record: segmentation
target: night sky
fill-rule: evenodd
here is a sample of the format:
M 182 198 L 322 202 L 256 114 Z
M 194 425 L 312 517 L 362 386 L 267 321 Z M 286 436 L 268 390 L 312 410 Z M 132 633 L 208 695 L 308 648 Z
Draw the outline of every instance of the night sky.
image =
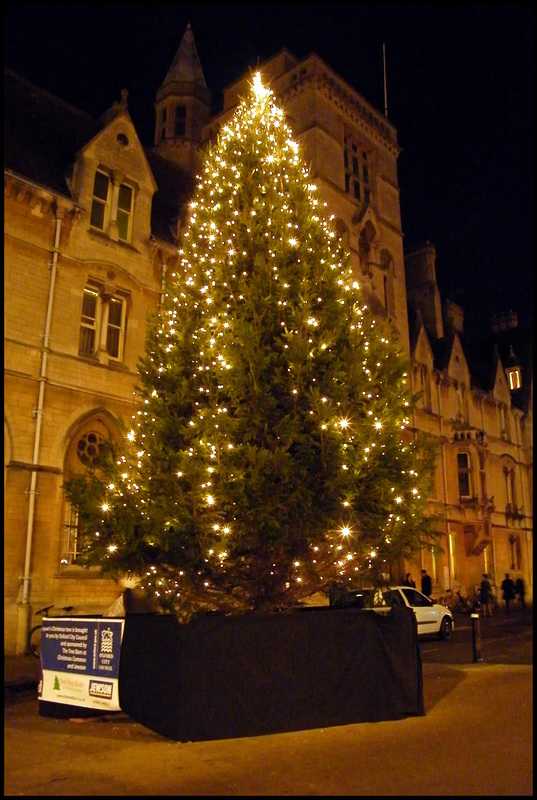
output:
M 398 162 L 402 220 L 406 248 L 428 240 L 437 247 L 437 276 L 442 296 L 464 307 L 466 332 L 486 332 L 492 313 L 515 310 L 522 325 L 532 322 L 532 73 L 532 9 L 530 4 L 383 5 L 332 4 L 270 5 L 266 4 L 78 5 L 4 5 L 5 65 L 79 108 L 99 116 L 127 89 L 129 110 L 144 146 L 153 145 L 154 99 L 190 21 L 215 113 L 222 108 L 222 88 L 285 47 L 300 59 L 314 52 L 380 111 L 384 111 L 383 43 L 385 47 L 388 117 L 397 130 L 401 154 Z

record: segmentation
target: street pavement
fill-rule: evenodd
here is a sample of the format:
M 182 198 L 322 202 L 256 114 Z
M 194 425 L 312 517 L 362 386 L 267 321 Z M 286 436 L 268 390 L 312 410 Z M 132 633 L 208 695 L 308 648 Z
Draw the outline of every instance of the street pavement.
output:
M 464 664 L 423 663 L 425 716 L 393 721 L 365 723 L 254 737 L 191 743 L 172 742 L 143 727 L 120 712 L 103 719 L 83 720 L 39 717 L 35 688 L 39 663 L 34 657 L 5 657 L 4 762 L 5 796 L 170 796 L 344 796 L 533 796 L 533 664 L 472 663 L 471 655 Z

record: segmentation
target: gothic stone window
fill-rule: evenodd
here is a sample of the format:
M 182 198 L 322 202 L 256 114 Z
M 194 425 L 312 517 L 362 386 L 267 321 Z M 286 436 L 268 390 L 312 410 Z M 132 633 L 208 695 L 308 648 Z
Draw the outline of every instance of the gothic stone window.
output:
M 94 357 L 102 351 L 107 353 L 111 360 L 121 361 L 123 357 L 126 317 L 126 298 L 116 295 L 112 295 L 104 292 L 102 287 L 95 285 L 87 285 L 84 290 L 79 336 L 79 356 Z
M 470 453 L 465 451 L 457 452 L 457 469 L 458 479 L 459 497 L 462 499 L 468 499 L 472 497 L 471 464 Z
M 513 570 L 521 570 L 522 566 L 522 553 L 521 540 L 519 535 L 511 534 L 509 538 L 511 568 Z
M 178 105 L 175 109 L 174 126 L 174 133 L 175 137 L 179 137 L 184 138 L 186 135 L 186 131 L 187 111 L 186 106 L 182 105 Z
M 423 408 L 427 410 L 431 410 L 432 406 L 431 381 L 429 371 L 426 365 L 420 364 L 416 364 L 414 368 L 415 377 L 416 391 L 420 393 L 420 403 Z
M 166 137 L 167 112 L 167 108 L 163 108 L 160 112 L 159 121 L 160 119 L 160 133 L 159 137 L 162 142 Z
M 344 159 L 345 181 L 345 191 L 349 194 L 363 206 L 365 206 L 369 203 L 371 191 L 371 185 L 369 155 L 367 151 L 357 140 L 353 135 L 347 134 L 344 139 Z
M 395 309 L 394 284 L 394 260 L 389 250 L 383 249 L 380 254 L 380 263 L 383 274 L 382 278 L 383 283 L 381 300 L 389 316 L 393 316 Z
M 516 489 L 515 472 L 514 465 L 505 463 L 503 468 L 506 503 L 506 507 L 510 510 L 514 510 L 517 503 Z
M 81 464 L 87 469 L 93 470 L 97 469 L 105 446 L 104 432 L 91 428 L 77 435 L 70 450 L 70 467 L 79 472 Z M 66 500 L 65 505 L 61 541 L 60 564 L 65 567 L 74 565 L 80 551 L 81 541 L 78 514 L 77 510 Z

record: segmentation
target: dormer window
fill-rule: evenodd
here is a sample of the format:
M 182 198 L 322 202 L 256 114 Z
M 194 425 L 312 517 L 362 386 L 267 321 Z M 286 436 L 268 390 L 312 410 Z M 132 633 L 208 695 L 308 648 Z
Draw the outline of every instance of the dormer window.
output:
M 90 225 L 103 231 L 107 229 L 109 218 L 109 208 L 110 202 L 109 197 L 110 191 L 110 180 L 107 175 L 97 170 L 95 176 L 90 221 Z
M 95 174 L 90 220 L 91 227 L 109 234 L 114 238 L 113 229 L 117 227 L 117 238 L 121 241 L 131 241 L 131 231 L 134 191 L 132 187 L 118 179 L 114 181 L 112 176 L 98 169 Z
M 130 226 L 132 214 L 132 210 L 133 192 L 132 188 L 124 184 L 120 184 L 118 192 L 117 219 L 118 231 L 118 238 L 123 241 L 129 241 L 130 237 Z
M 521 388 L 522 384 L 521 371 L 519 367 L 514 367 L 507 370 L 507 375 L 509 383 L 510 390 L 513 391 Z

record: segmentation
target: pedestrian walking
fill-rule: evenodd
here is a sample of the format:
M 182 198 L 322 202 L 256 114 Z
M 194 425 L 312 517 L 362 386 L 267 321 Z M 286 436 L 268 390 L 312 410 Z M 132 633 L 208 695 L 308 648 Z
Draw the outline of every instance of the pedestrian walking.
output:
M 403 585 L 408 586 L 413 588 L 417 587 L 415 582 L 412 578 L 411 573 L 406 573 L 406 576 L 404 582 L 403 580 Z
M 515 583 L 515 590 L 516 596 L 520 605 L 522 609 L 525 609 L 525 586 L 522 577 L 518 577 Z
M 432 593 L 432 581 L 426 570 L 422 568 L 421 573 L 421 589 L 422 593 L 429 597 Z
M 506 614 L 510 614 L 511 606 L 511 602 L 516 598 L 515 584 L 511 578 L 509 573 L 505 573 L 505 577 L 501 585 L 501 589 L 503 598 L 505 605 Z
M 493 610 L 492 587 L 488 578 L 488 574 L 484 572 L 480 587 L 480 599 L 483 616 L 493 616 Z

